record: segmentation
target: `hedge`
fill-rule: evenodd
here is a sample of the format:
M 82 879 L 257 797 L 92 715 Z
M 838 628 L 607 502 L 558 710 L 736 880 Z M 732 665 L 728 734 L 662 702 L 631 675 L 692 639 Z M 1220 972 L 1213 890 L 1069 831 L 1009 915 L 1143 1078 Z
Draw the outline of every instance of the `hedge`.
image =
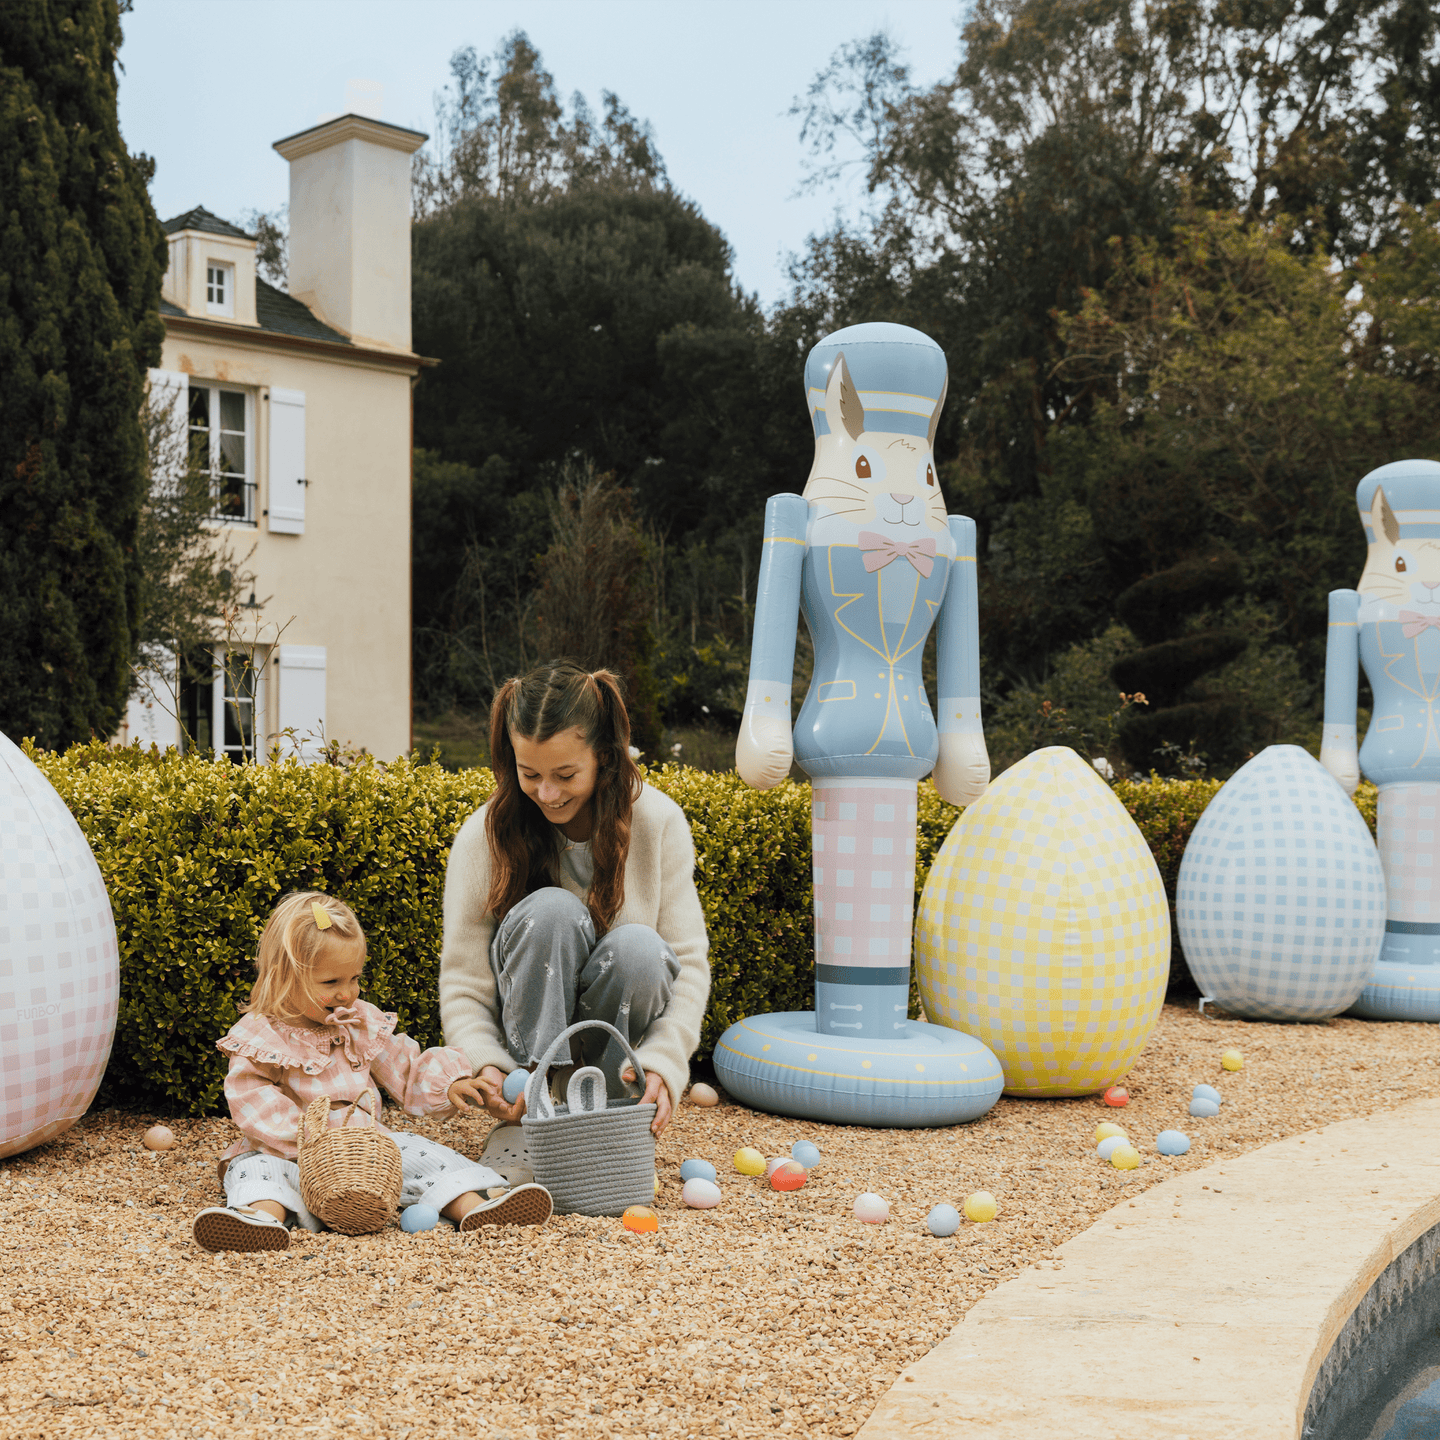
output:
M 494 790 L 489 770 L 450 771 L 409 760 L 341 766 L 284 762 L 256 767 L 95 743 L 55 753 L 24 747 L 66 802 L 88 838 L 108 887 L 119 937 L 121 992 L 116 1041 L 99 1102 L 203 1116 L 221 1108 L 225 1064 L 214 1043 L 233 1023 L 253 979 L 253 949 L 278 896 L 297 887 L 327 890 L 353 905 L 369 937 L 365 996 L 399 1015 L 400 1028 L 425 1045 L 440 1042 L 437 986 L 444 874 L 450 846 L 460 825 Z M 712 774 L 673 764 L 648 772 L 647 780 L 682 805 L 696 845 L 696 880 L 711 939 L 712 993 L 697 1054 L 705 1057 L 729 1023 L 753 1012 L 810 1008 L 813 994 L 809 787 L 789 781 L 769 792 L 751 791 L 734 772 Z M 1185 841 L 1219 783 L 1153 781 L 1114 787 L 1154 849 L 1171 898 Z M 917 900 L 936 852 L 959 814 L 926 783 L 920 789 L 916 879 Z M 1374 787 L 1363 787 L 1356 801 L 1374 827 Z

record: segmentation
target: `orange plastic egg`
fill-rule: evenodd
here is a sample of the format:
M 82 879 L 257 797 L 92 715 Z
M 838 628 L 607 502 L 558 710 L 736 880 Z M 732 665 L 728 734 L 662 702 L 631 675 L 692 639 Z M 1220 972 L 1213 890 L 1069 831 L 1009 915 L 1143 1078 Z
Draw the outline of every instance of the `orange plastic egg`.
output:
M 638 1233 L 658 1232 L 658 1218 L 655 1211 L 645 1206 L 633 1206 L 625 1210 L 622 1219 L 622 1224 L 627 1230 Z
M 1128 1091 L 1124 1086 L 1110 1086 L 1104 1093 L 1102 1098 L 1105 1104 L 1114 1107 L 1122 1107 L 1128 1104 L 1130 1096 Z
M 793 1191 L 803 1186 L 806 1182 L 808 1175 L 804 1167 L 792 1160 L 780 1165 L 770 1174 L 769 1181 L 772 1188 L 778 1191 Z

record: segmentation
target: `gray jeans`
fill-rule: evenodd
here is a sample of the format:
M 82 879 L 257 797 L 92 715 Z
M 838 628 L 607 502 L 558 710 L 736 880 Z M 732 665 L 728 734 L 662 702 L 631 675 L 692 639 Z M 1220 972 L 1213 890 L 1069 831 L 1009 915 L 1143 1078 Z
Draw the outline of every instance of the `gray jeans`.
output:
M 672 948 L 651 928 L 634 923 L 610 930 L 597 945 L 590 911 L 578 897 L 559 887 L 545 887 L 530 894 L 505 915 L 491 944 L 491 963 L 497 977 L 503 1029 L 511 1056 L 523 1066 L 538 1062 L 555 1038 L 573 1022 L 594 1019 L 608 1021 L 636 1049 L 651 1024 L 665 1011 L 680 967 Z M 600 1031 L 581 1034 L 574 1062 L 601 1068 L 611 1098 L 638 1092 L 621 1081 L 620 1073 L 628 1061 L 620 1045 Z M 557 1063 L 570 1063 L 563 1054 Z

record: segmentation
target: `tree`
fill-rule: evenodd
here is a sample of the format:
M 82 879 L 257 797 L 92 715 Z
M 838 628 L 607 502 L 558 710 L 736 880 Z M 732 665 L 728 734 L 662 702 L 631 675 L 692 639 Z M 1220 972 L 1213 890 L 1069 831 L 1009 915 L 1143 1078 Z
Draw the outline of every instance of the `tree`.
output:
M 116 730 L 129 689 L 142 584 L 135 543 L 147 481 L 142 414 L 146 369 L 158 361 L 163 333 L 158 306 L 167 244 L 146 193 L 150 162 L 129 155 L 119 134 L 116 105 L 116 56 L 122 36 L 116 0 L 14 0 L 0 8 L 0 376 L 0 612 L 0 729 L 54 746 Z

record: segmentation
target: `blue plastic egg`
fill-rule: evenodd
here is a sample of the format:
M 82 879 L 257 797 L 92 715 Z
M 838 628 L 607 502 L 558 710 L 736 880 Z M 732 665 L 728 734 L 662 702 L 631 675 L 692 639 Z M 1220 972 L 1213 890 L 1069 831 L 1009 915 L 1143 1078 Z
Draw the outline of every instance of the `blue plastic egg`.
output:
M 821 1156 L 820 1150 L 810 1141 L 801 1140 L 794 1143 L 791 1149 L 791 1158 L 807 1170 L 814 1169 L 819 1163 Z
M 1156 1145 L 1158 1152 L 1163 1155 L 1176 1156 L 1184 1154 L 1189 1150 L 1191 1142 L 1187 1136 L 1178 1130 L 1166 1130 L 1161 1132 L 1157 1138 Z
M 1211 1100 L 1218 1106 L 1223 1103 L 1223 1098 L 1220 1092 L 1214 1087 L 1204 1084 L 1197 1084 L 1192 1091 L 1192 1098 L 1201 1098 Z
M 1127 1137 L 1123 1135 L 1111 1135 L 1100 1141 L 1096 1148 L 1098 1156 L 1103 1160 L 1109 1161 L 1115 1149 L 1130 1143 Z
M 505 1078 L 502 1088 L 502 1094 L 507 1103 L 514 1104 L 522 1093 L 530 1077 L 530 1072 L 523 1068 L 511 1071 Z
M 1209 1118 L 1218 1116 L 1220 1106 L 1215 1102 L 1201 1096 L 1191 1100 L 1189 1111 L 1192 1117 Z
M 717 1172 L 715 1167 L 708 1161 L 698 1158 L 690 1158 L 681 1163 L 680 1176 L 683 1182 L 693 1179 L 701 1179 L 713 1182 L 717 1181 Z
M 428 1204 L 418 1203 L 408 1207 L 401 1213 L 400 1222 L 402 1229 L 408 1233 L 418 1233 L 432 1229 L 439 1224 L 440 1216 L 437 1210 Z
M 930 1233 L 938 1237 L 947 1237 L 954 1234 L 960 1225 L 960 1216 L 955 1207 L 942 1203 L 933 1207 L 928 1214 L 926 1223 Z

